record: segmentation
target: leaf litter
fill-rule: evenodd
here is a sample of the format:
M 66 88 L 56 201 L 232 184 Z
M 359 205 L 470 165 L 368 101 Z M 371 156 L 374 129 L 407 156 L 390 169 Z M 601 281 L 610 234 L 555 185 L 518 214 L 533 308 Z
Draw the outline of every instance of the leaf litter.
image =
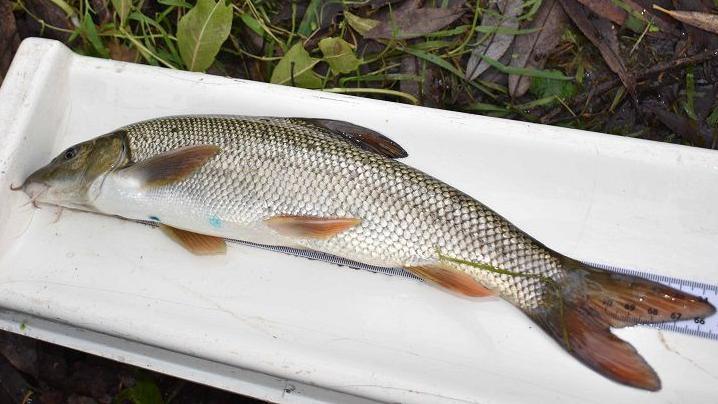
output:
M 12 44 L 0 49 L 5 54 L 0 75 L 7 69 L 8 52 L 14 52 L 18 40 L 27 36 L 45 36 L 59 39 L 84 55 L 232 76 L 318 90 L 344 93 L 535 122 L 543 122 L 712 148 L 705 135 L 692 136 L 654 111 L 658 108 L 694 122 L 700 133 L 718 121 L 718 105 L 699 96 L 702 88 L 718 79 L 714 50 L 718 50 L 716 4 L 700 0 L 680 0 L 652 2 L 645 0 L 298 0 L 159 0 L 150 2 L 135 0 L 13 0 L 11 12 L 0 13 L 1 36 Z M 629 129 L 611 117 L 619 111 L 624 116 L 635 115 Z M 699 100 L 709 104 L 707 116 L 697 114 Z M 687 69 L 692 69 L 692 81 L 686 80 Z M 675 92 L 666 98 L 665 89 Z

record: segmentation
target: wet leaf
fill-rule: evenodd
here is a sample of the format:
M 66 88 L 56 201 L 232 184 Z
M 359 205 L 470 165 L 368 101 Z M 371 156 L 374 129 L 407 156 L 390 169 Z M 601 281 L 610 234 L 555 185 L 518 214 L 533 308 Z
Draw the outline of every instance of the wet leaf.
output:
M 654 4 L 653 8 L 663 12 L 669 15 L 677 20 L 687 24 L 709 32 L 718 33 L 718 15 L 710 13 L 691 11 L 686 11 L 668 10 L 659 6 Z
M 611 0 L 577 0 L 582 4 L 597 15 L 607 19 L 617 24 L 622 26 L 625 22 L 628 16 L 627 12 L 618 6 Z
M 38 377 L 39 368 L 38 364 L 37 341 L 32 339 L 15 334 L 3 332 L 0 335 L 0 353 L 18 370 L 34 377 Z
M 232 22 L 232 7 L 224 4 L 224 0 L 198 0 L 197 4 L 181 18 L 178 24 L 177 39 L 180 54 L 188 70 L 195 71 L 204 71 L 213 63 L 220 48 L 230 33 Z
M 360 64 L 360 60 L 355 56 L 354 51 L 349 43 L 340 38 L 324 38 L 319 43 L 319 47 L 324 56 L 324 60 L 329 64 L 331 69 L 336 73 L 348 73 L 357 69 Z
M 0 1 L 0 83 L 1 83 L 8 69 L 14 54 L 20 42 L 20 38 L 17 32 L 15 17 L 12 10 L 12 6 L 10 2 Z
M 628 72 L 622 58 L 618 52 L 616 47 L 612 47 L 610 43 L 618 43 L 611 36 L 615 37 L 615 30 L 601 33 L 589 18 L 587 10 L 575 0 L 559 0 L 566 13 L 573 21 L 579 29 L 592 44 L 597 47 L 604 60 L 611 70 L 617 74 L 626 88 L 633 94 L 635 86 L 635 80 L 632 75 Z M 601 26 L 599 22 L 599 26 L 605 29 L 605 26 Z M 601 21 L 600 19 L 593 21 Z
M 111 0 L 113 7 L 117 13 L 120 20 L 121 27 L 126 24 L 128 16 L 132 7 L 132 0 Z
M 49 29 L 35 32 L 37 36 L 47 37 L 65 42 L 69 42 L 74 36 L 76 27 L 74 23 L 77 21 L 72 19 L 77 18 L 77 14 L 71 18 L 62 8 L 53 2 L 45 0 L 24 0 L 23 2 L 29 13 L 40 20 L 45 24 L 54 26 L 63 30 Z M 21 22 L 18 19 L 18 24 Z
M 439 30 L 452 23 L 464 14 L 464 9 L 460 6 L 441 8 L 432 8 L 428 7 L 418 8 L 420 1 L 409 0 L 399 8 L 388 13 L 385 19 L 381 20 L 374 28 L 364 34 L 364 37 L 370 39 L 408 39 L 420 37 Z
M 108 44 L 109 54 L 110 58 L 114 60 L 129 62 L 134 62 L 137 60 L 138 54 L 137 50 L 128 47 L 118 42 L 111 42 Z
M 306 88 L 321 88 L 321 78 L 311 69 L 321 60 L 316 58 L 312 58 L 301 43 L 296 43 L 282 58 L 277 65 L 272 73 L 270 83 L 295 86 Z
M 352 12 L 344 11 L 344 16 L 349 25 L 356 31 L 361 35 L 364 36 L 379 24 L 379 21 L 371 19 L 359 17 L 351 13 Z
M 544 66 L 549 53 L 553 51 L 559 43 L 568 23 L 567 17 L 558 0 L 544 0 L 533 19 L 526 28 L 538 30 L 526 35 L 521 35 L 516 38 L 513 50 L 514 57 L 511 62 L 511 66 L 521 68 L 533 68 L 540 69 Z M 531 79 L 527 76 L 511 74 L 508 79 L 509 94 L 515 98 L 524 95 L 531 84 Z
M 507 52 L 513 41 L 514 35 L 493 32 L 484 36 L 482 42 L 473 50 L 468 62 L 466 70 L 466 79 L 473 80 L 490 67 L 490 65 L 487 60 L 482 58 L 482 55 L 494 60 L 498 60 Z M 491 0 L 482 18 L 481 23 L 482 26 L 493 26 L 514 29 L 518 29 L 518 16 L 520 15 L 523 5 L 522 0 Z

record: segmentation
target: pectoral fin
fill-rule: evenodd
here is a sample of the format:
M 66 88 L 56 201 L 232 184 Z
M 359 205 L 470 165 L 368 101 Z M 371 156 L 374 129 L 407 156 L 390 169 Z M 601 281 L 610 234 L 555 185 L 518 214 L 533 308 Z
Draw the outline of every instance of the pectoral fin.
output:
M 163 153 L 142 161 L 122 170 L 121 175 L 135 178 L 142 183 L 143 187 L 157 187 L 167 185 L 184 179 L 188 177 L 201 167 L 212 157 L 219 153 L 220 149 L 217 145 L 194 145 L 180 148 Z
M 171 238 L 180 244 L 195 255 L 217 255 L 226 253 L 226 244 L 225 240 L 219 237 L 200 234 L 160 224 L 160 229 Z
M 269 218 L 264 221 L 270 228 L 285 236 L 300 238 L 323 239 L 328 239 L 361 223 L 361 220 L 357 218 L 330 218 L 311 216 L 299 216 L 283 215 Z
M 495 295 L 495 293 L 482 285 L 472 277 L 465 273 L 451 267 L 438 264 L 430 264 L 419 266 L 409 266 L 404 268 L 424 280 L 438 285 L 460 294 L 472 297 L 482 297 Z

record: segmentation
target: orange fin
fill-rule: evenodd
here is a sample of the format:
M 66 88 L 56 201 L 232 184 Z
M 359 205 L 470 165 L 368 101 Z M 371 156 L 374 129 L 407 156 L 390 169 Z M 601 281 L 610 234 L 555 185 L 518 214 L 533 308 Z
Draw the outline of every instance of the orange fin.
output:
M 412 266 L 405 267 L 405 269 L 426 281 L 434 283 L 457 293 L 472 297 L 482 297 L 495 295 L 495 293 L 482 285 L 469 275 L 456 269 L 438 264 L 428 264 L 430 265 Z
M 146 187 L 158 187 L 174 183 L 182 180 L 188 177 L 201 167 L 211 158 L 220 152 L 220 148 L 215 145 L 197 145 L 184 147 L 166 152 L 137 163 L 121 171 L 123 175 L 137 178 Z
M 295 118 L 293 119 L 304 121 L 328 130 L 336 137 L 365 150 L 390 158 L 403 158 L 409 155 L 400 145 L 389 138 L 373 130 L 344 121 L 336 120 L 309 118 Z
M 301 238 L 322 239 L 328 239 L 361 223 L 361 220 L 357 218 L 329 218 L 310 216 L 303 216 L 283 215 L 269 218 L 264 221 L 270 228 L 285 236 Z
M 595 371 L 617 382 L 634 387 L 651 391 L 657 391 L 661 389 L 661 382 L 657 374 L 632 345 L 611 333 L 609 326 L 596 312 L 584 307 L 569 307 L 565 307 L 563 317 L 558 313 L 554 312 L 547 321 L 537 320 L 539 324 L 551 334 L 570 354 Z
M 655 323 L 675 320 L 679 318 L 706 317 L 715 313 L 715 307 L 700 298 L 646 279 L 596 270 L 574 260 L 561 259 L 567 275 L 554 290 L 547 290 L 547 298 L 552 299 L 542 307 L 527 313 L 572 355 L 594 370 L 608 378 L 623 384 L 651 391 L 658 391 L 661 387 L 660 379 L 656 373 L 631 344 L 620 339 L 611 333 L 610 327 L 620 327 L 644 323 Z
M 226 243 L 223 238 L 196 233 L 160 224 L 160 229 L 171 238 L 180 244 L 189 251 L 196 255 L 211 255 L 226 254 Z

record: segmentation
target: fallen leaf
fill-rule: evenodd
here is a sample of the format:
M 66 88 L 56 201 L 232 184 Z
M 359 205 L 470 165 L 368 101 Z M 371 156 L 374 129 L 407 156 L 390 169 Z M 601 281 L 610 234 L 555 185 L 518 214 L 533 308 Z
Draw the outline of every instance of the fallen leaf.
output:
M 36 35 L 55 39 L 67 43 L 72 36 L 71 34 L 77 27 L 73 24 L 77 22 L 76 15 L 73 21 L 56 3 L 45 0 L 24 0 L 23 2 L 28 11 L 45 24 L 64 29 L 63 30 L 45 29 L 43 25 L 33 19 L 33 23 L 37 25 L 37 30 Z
M 617 24 L 622 26 L 625 22 L 628 16 L 627 12 L 615 4 L 610 0 L 577 0 L 582 4 L 597 15 L 607 19 Z
M 3 401 L 5 402 L 20 403 L 27 402 L 27 399 L 32 396 L 33 388 L 25 379 L 22 374 L 17 371 L 4 357 L 0 355 L 0 380 L 3 380 L 0 384 L 0 389 L 4 398 L 7 397 L 7 401 Z
M 387 13 L 386 18 L 382 20 L 372 29 L 364 34 L 364 37 L 370 39 L 408 39 L 420 37 L 439 30 L 450 24 L 462 16 L 465 12 L 461 5 L 453 7 L 439 8 L 432 8 L 428 7 L 418 8 L 421 1 L 409 0 L 400 7 Z
M 617 74 L 629 93 L 634 94 L 635 86 L 635 79 L 627 70 L 618 50 L 609 45 L 611 38 L 605 38 L 606 33 L 601 33 L 588 17 L 588 13 L 584 7 L 575 0 L 559 0 L 566 13 L 573 21 L 579 29 L 590 42 L 597 47 L 604 60 L 611 70 Z M 616 30 L 612 30 L 614 36 Z
M 324 56 L 324 60 L 329 64 L 331 69 L 336 73 L 348 73 L 357 69 L 361 62 L 355 55 L 354 51 L 349 43 L 340 38 L 324 38 L 319 43 L 319 48 Z
M 16 24 L 14 15 L 12 11 L 12 5 L 10 2 L 0 1 L 0 83 L 2 82 L 13 58 L 15 52 L 20 42 L 19 36 L 17 32 Z
M 365 18 L 360 17 L 353 14 L 351 12 L 345 11 L 344 16 L 348 24 L 356 31 L 361 35 L 364 36 L 379 24 L 379 21 L 371 19 Z
M 524 35 L 517 36 L 513 50 L 514 57 L 511 62 L 511 66 L 521 68 L 533 68 L 540 69 L 544 66 L 549 53 L 554 50 L 559 43 L 568 23 L 567 17 L 558 0 L 545 0 L 540 7 L 532 20 L 525 28 L 530 29 L 537 29 L 537 31 Z M 515 98 L 524 95 L 531 85 L 531 77 L 512 74 L 508 76 L 508 84 L 509 94 Z
M 232 24 L 232 7 L 224 4 L 224 0 L 198 0 L 197 4 L 179 20 L 177 32 L 177 41 L 180 54 L 188 70 L 195 71 L 205 71 L 213 62 L 222 45 L 229 35 Z
M 306 88 L 321 88 L 321 78 L 311 69 L 321 60 L 316 58 L 312 58 L 299 41 L 282 57 L 273 71 L 270 81 L 270 83 L 295 86 Z
M 11 333 L 2 332 L 0 335 L 0 353 L 10 362 L 12 366 L 18 370 L 34 377 L 38 377 L 38 357 L 36 340 L 26 337 Z
M 648 21 L 651 24 L 659 28 L 661 33 L 676 36 L 682 36 L 683 34 L 678 30 L 676 28 L 674 21 L 669 17 L 661 13 L 655 13 L 651 8 L 651 6 L 656 0 L 619 0 L 627 7 L 627 11 L 635 16 L 640 16 L 642 20 Z M 630 15 L 626 23 L 628 24 L 631 19 Z
M 669 15 L 677 20 L 687 24 L 709 32 L 718 33 L 718 15 L 708 13 L 692 11 L 683 11 L 669 10 L 654 4 L 653 8 L 663 12 Z
M 129 62 L 137 62 L 138 53 L 136 49 L 130 48 L 123 44 L 116 41 L 111 41 L 107 46 L 109 53 L 110 58 L 114 60 Z
M 468 80 L 473 80 L 490 67 L 490 65 L 482 55 L 494 60 L 498 60 L 507 52 L 513 41 L 515 35 L 504 33 L 492 32 L 484 36 L 482 42 L 474 48 L 467 64 L 465 76 Z M 523 4 L 523 0 L 491 0 L 482 17 L 481 26 L 487 26 L 512 29 L 518 29 L 518 17 L 522 10 Z
M 358 2 L 346 2 L 350 7 L 354 7 L 369 6 L 373 9 L 377 9 L 389 4 L 397 3 L 402 0 L 369 0 L 368 2 L 364 1 Z

